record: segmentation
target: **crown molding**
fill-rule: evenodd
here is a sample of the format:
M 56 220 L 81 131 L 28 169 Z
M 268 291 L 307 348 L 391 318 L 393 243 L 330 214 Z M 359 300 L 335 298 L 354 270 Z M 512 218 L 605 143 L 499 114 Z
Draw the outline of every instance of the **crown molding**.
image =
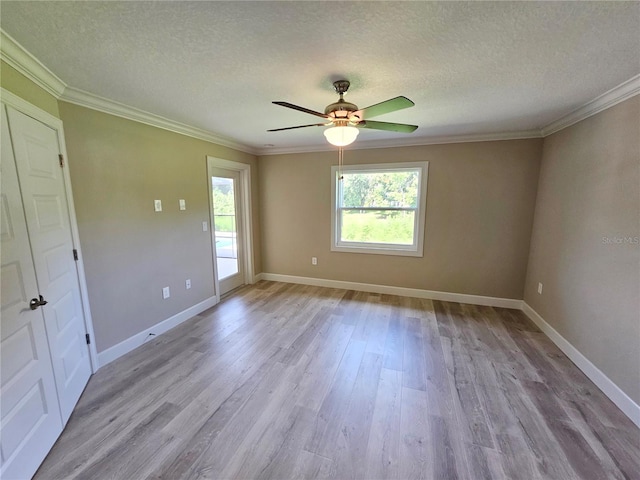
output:
M 206 130 L 191 126 L 157 115 L 69 86 L 57 76 L 8 34 L 0 28 L 0 58 L 57 99 L 153 126 L 255 155 L 257 154 L 257 150 L 251 147 L 226 137 L 220 136 Z
M 464 143 L 511 140 L 537 138 L 543 138 L 539 129 L 532 130 L 486 134 L 461 135 L 443 136 L 401 138 L 381 140 L 359 141 L 349 146 L 348 150 L 357 150 L 421 146 L 443 144 Z M 337 150 L 337 148 L 327 144 L 325 145 L 320 145 L 301 147 L 265 148 L 260 149 L 258 155 L 265 156 L 282 154 L 305 153 L 331 151 Z
M 542 128 L 542 136 L 546 137 L 600 112 L 640 93 L 640 74 L 626 81 L 601 95 L 568 114 L 561 117 L 553 122 Z
M 0 28 L 0 58 L 57 99 L 114 115 L 251 154 L 264 156 L 282 154 L 333 151 L 334 147 L 327 144 L 295 147 L 269 148 L 256 148 L 206 130 L 179 122 L 154 114 L 69 86 L 8 34 Z M 532 130 L 491 134 L 401 138 L 382 140 L 360 141 L 349 148 L 353 150 L 431 145 L 438 144 L 495 141 L 546 137 L 600 112 L 640 93 L 640 75 L 637 75 L 538 130 Z
M 4 61 L 53 96 L 58 99 L 68 85 L 64 82 L 2 29 L 0 29 L 0 59 Z
M 60 100 L 127 119 L 209 142 L 254 155 L 258 154 L 256 149 L 229 138 L 214 134 L 214 133 L 135 108 L 73 87 L 67 87 L 61 96 Z

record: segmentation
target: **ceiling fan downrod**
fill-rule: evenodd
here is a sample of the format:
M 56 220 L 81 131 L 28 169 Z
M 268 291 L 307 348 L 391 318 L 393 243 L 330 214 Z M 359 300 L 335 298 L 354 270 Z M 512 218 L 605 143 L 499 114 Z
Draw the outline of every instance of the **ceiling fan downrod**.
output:
M 333 82 L 333 85 L 335 90 L 340 96 L 341 97 L 348 91 L 350 84 L 351 83 L 347 80 L 340 80 Z

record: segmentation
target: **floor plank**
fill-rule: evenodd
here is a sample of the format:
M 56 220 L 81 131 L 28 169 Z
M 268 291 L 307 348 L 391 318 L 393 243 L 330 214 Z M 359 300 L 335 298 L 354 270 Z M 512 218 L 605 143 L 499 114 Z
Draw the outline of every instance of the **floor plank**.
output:
M 401 411 L 400 407 L 401 397 L 401 372 L 390 369 L 382 369 L 380 375 L 376 397 L 376 401 L 368 443 L 365 463 L 366 467 L 364 478 L 374 479 L 383 478 L 399 478 L 399 450 Z
M 101 369 L 92 377 L 64 431 L 34 478 L 39 479 L 211 479 L 226 478 L 249 479 L 470 479 L 636 479 L 640 470 L 640 430 L 531 322 L 520 311 L 266 281 L 240 289 L 220 303 Z
M 399 478 L 410 480 L 431 478 L 429 472 L 432 459 L 430 455 L 431 451 L 430 444 L 439 441 L 429 436 L 429 431 L 426 392 L 403 387 L 401 394 L 400 453 L 399 458 L 400 467 Z

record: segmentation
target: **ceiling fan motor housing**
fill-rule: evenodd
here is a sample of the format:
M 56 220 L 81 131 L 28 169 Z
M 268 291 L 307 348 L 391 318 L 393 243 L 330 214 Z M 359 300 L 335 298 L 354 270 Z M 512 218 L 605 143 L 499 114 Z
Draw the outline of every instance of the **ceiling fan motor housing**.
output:
M 335 113 L 335 117 L 338 118 L 343 116 L 347 118 L 348 113 L 357 111 L 358 109 L 357 105 L 340 99 L 338 102 L 333 103 L 329 105 L 325 108 L 325 114 L 329 115 L 330 114 Z M 340 114 L 345 113 L 345 116 Z
M 336 92 L 341 96 L 337 102 L 328 105 L 325 109 L 324 113 L 330 116 L 335 125 L 351 123 L 352 124 L 358 123 L 361 119 L 359 116 L 354 116 L 353 112 L 359 111 L 357 105 L 347 102 L 343 98 L 343 96 L 347 91 L 350 85 L 350 82 L 346 80 L 340 80 L 333 83 Z

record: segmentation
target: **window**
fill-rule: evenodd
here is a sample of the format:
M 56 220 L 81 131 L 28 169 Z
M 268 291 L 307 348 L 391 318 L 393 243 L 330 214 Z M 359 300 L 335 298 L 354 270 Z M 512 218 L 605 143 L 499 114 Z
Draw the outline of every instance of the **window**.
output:
M 423 256 L 423 248 L 428 162 L 404 163 L 368 165 L 351 165 L 342 167 L 342 180 L 337 166 L 332 166 L 332 251 L 413 256 Z

